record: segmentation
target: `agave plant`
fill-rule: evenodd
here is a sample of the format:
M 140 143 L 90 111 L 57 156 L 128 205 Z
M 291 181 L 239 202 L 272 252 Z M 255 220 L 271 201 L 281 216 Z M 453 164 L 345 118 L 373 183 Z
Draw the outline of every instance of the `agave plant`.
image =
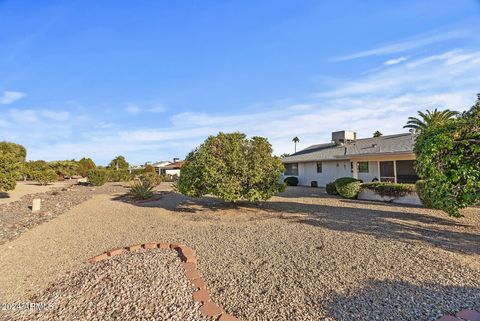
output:
M 435 109 L 432 111 L 428 110 L 424 113 L 425 112 L 418 111 L 418 115 L 419 115 L 421 119 L 414 117 L 409 117 L 407 123 L 403 128 L 411 128 L 418 132 L 422 131 L 429 127 L 435 124 L 442 123 L 451 119 L 459 114 L 457 111 L 453 111 L 448 109 L 441 111 Z
M 151 198 L 154 194 L 153 192 L 154 186 L 149 180 L 141 180 L 137 182 L 132 186 L 130 188 L 129 194 L 131 198 L 138 200 L 142 200 Z

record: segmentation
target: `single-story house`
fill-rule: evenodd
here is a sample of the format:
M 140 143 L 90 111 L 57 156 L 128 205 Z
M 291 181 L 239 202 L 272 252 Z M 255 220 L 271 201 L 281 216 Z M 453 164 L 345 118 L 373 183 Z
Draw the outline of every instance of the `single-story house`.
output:
M 170 164 L 163 167 L 165 170 L 165 174 L 175 176 L 180 176 L 180 171 L 185 161 L 175 161 L 175 162 Z
M 319 186 L 323 186 L 341 177 L 352 177 L 360 179 L 366 182 L 379 181 L 383 182 L 414 183 L 418 178 L 414 165 L 415 155 L 413 151 L 415 139 L 415 134 L 407 133 L 368 138 L 358 139 L 356 133 L 351 131 L 332 132 L 332 142 L 323 144 L 313 145 L 282 159 L 285 167 L 283 178 L 290 176 L 296 176 L 299 180 L 299 185 L 310 186 L 312 181 L 316 181 Z
M 152 165 L 155 169 L 155 172 L 160 175 L 165 174 L 166 174 L 166 170 L 165 167 L 173 163 L 169 161 L 160 161 L 152 164 Z

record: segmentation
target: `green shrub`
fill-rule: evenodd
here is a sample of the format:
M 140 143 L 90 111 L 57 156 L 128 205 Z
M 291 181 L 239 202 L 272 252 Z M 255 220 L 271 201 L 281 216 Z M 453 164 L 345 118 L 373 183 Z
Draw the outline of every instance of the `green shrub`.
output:
M 144 180 L 137 181 L 130 189 L 129 194 L 131 198 L 138 200 L 142 200 L 151 198 L 154 195 L 153 190 L 155 186 L 154 186 L 150 180 L 142 179 Z
M 428 192 L 428 191 L 425 187 L 425 181 L 423 180 L 418 180 L 415 185 L 417 193 L 424 206 L 429 208 L 433 208 L 431 197 Z
M 131 180 L 131 174 L 127 171 L 129 170 L 108 170 L 108 181 L 113 182 L 127 182 Z
M 234 202 L 240 200 L 246 200 L 254 202 L 268 199 L 280 191 L 278 180 L 285 167 L 279 158 L 272 155 L 272 147 L 266 138 L 256 136 L 248 139 L 245 134 L 237 133 L 220 133 L 216 136 L 209 136 L 203 144 L 190 153 L 181 169 L 181 174 L 177 183 L 178 190 L 183 194 L 192 197 L 200 197 L 206 195 L 217 196 L 225 201 Z
M 284 179 L 284 183 L 285 182 L 287 186 L 297 186 L 299 182 L 298 178 L 294 176 L 289 176 L 291 177 L 287 177 Z
M 371 190 L 382 196 L 401 197 L 407 195 L 408 193 L 415 192 L 415 184 L 403 184 L 387 182 L 373 182 L 371 183 L 365 183 L 360 186 L 363 188 Z
M 9 152 L 4 152 L 0 151 L 0 191 L 9 191 L 15 189 L 17 179 L 20 173 L 21 164 L 18 159 L 18 156 L 13 153 Z
M 90 184 L 94 186 L 101 186 L 105 184 L 108 180 L 109 178 L 108 171 L 104 169 L 94 169 L 89 171 L 88 172 L 87 176 Z
M 335 182 L 331 182 L 327 184 L 326 185 L 326 190 L 327 194 L 332 195 L 338 195 L 337 188 L 336 190 Z
M 146 173 L 145 173 L 139 177 L 141 181 L 148 181 L 153 185 L 151 186 L 156 186 L 160 185 L 161 182 L 164 181 L 164 176 L 162 175 L 158 175 L 157 173 L 153 172 L 154 173 L 148 172 Z
M 45 169 L 47 170 L 42 170 L 32 171 L 31 174 L 31 178 L 35 181 L 42 185 L 45 185 L 58 181 L 59 176 L 58 175 L 53 169 Z
M 336 189 L 340 196 L 345 197 L 343 198 L 353 199 L 357 197 L 358 193 L 360 190 L 361 181 L 357 179 L 350 177 L 342 177 L 344 178 L 340 178 L 335 181 L 335 185 Z

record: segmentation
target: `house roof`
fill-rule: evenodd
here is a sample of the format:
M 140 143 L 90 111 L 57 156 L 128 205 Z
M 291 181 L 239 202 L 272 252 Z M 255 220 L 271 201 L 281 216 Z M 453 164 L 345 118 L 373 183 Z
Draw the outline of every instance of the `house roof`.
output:
M 340 145 L 332 143 L 320 144 L 310 146 L 300 151 L 282 159 L 282 163 L 289 163 L 341 159 L 347 159 L 359 156 L 369 156 L 376 155 L 413 153 L 414 142 L 415 136 L 409 133 L 391 135 L 360 139 Z
M 152 166 L 157 167 L 162 167 L 162 168 L 166 166 L 171 164 L 171 162 L 167 161 L 161 161 L 151 164 Z
M 185 162 L 186 161 L 178 161 L 163 167 L 165 169 L 181 169 L 181 168 Z

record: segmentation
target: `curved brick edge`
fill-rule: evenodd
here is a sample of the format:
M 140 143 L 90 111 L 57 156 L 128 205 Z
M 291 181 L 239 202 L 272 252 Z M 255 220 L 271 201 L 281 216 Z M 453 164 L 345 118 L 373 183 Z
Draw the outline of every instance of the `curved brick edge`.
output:
M 149 243 L 130 245 L 125 247 L 113 249 L 93 257 L 88 260 L 89 263 L 95 263 L 126 252 L 134 252 L 143 249 L 147 250 L 152 249 L 170 249 L 176 251 L 183 263 L 185 275 L 194 290 L 193 295 L 193 300 L 201 304 L 200 311 L 203 317 L 220 321 L 240 321 L 239 319 L 224 312 L 222 308 L 214 302 L 211 298 L 205 282 L 197 268 L 197 260 L 194 251 L 189 247 L 185 245 L 176 243 L 160 243 L 150 242 Z

